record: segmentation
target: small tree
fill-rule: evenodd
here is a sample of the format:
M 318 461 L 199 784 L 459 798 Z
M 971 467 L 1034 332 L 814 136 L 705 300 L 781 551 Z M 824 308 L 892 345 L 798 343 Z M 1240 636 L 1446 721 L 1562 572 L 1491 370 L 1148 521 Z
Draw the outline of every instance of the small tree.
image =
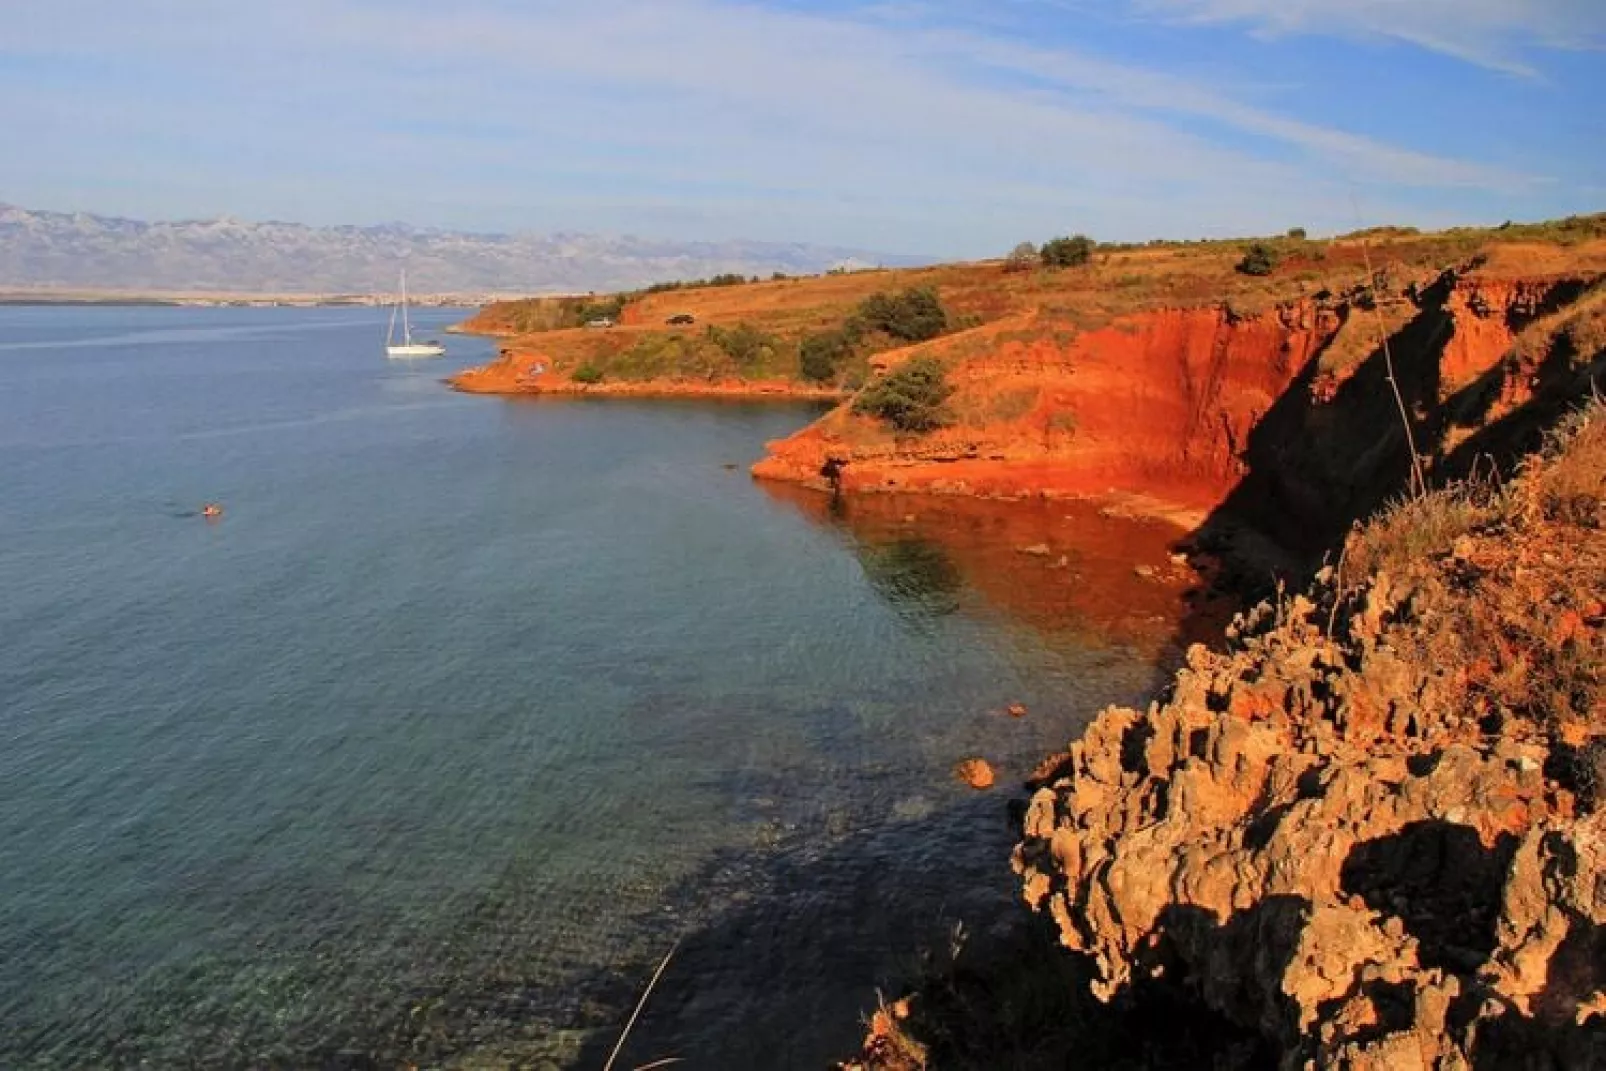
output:
M 876 293 L 865 299 L 859 307 L 857 314 L 858 326 L 865 330 L 878 330 L 906 342 L 925 341 L 941 335 L 948 327 L 947 315 L 934 287 L 912 288 L 899 294 Z
M 605 375 L 604 371 L 598 366 L 591 362 L 587 362 L 576 369 L 572 374 L 573 381 L 587 385 L 593 385 L 601 382 Z
M 743 321 L 730 328 L 723 328 L 717 325 L 709 325 L 706 332 L 707 339 L 721 350 L 740 368 L 746 370 L 774 356 L 776 341 L 772 336 Z
M 1301 227 L 1292 227 L 1287 232 L 1287 237 L 1292 240 L 1297 241 L 1305 241 L 1307 238 L 1307 232 L 1305 228 Z
M 1276 256 L 1273 250 L 1261 243 L 1255 243 L 1250 246 L 1242 259 L 1236 266 L 1236 270 L 1242 274 L 1252 276 L 1270 276 L 1276 267 Z
M 806 336 L 800 344 L 800 372 L 803 378 L 812 382 L 823 383 L 834 378 L 842 364 L 852 355 L 853 341 L 849 334 L 839 329 Z
M 1085 264 L 1090 258 L 1096 243 L 1084 235 L 1079 234 L 1071 237 L 1057 237 L 1044 244 L 1039 253 L 1042 263 L 1048 268 L 1063 268 Z
M 917 356 L 864 388 L 854 402 L 853 412 L 877 417 L 902 432 L 921 433 L 933 431 L 950 423 L 950 417 L 944 404 L 954 390 L 946 381 L 946 370 L 939 360 L 929 356 Z
M 1039 262 L 1039 250 L 1033 242 L 1022 242 L 1012 249 L 1006 258 L 1004 266 L 1006 272 L 1030 271 Z

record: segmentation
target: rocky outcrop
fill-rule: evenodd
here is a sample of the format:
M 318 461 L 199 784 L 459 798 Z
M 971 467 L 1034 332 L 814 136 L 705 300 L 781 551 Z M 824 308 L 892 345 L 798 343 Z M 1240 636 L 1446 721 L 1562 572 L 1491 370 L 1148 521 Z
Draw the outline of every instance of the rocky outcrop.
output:
M 1244 440 L 1244 475 L 1223 503 L 1220 514 L 1250 524 L 1295 552 L 1316 556 L 1335 546 L 1349 527 L 1412 486 L 1413 452 L 1426 478 L 1440 483 L 1474 474 L 1509 473 L 1515 461 L 1538 447 L 1541 435 L 1606 368 L 1600 327 L 1606 296 L 1599 273 L 1587 270 L 1546 275 L 1503 275 L 1475 262 L 1402 287 L 1365 287 L 1340 296 L 1346 306 L 1342 324 L 1329 344 Z M 1409 415 L 1409 438 L 1400 417 L 1402 410 Z
M 1276 599 L 1235 621 L 1225 654 L 1194 648 L 1166 698 L 1146 710 L 1108 709 L 1077 743 L 1039 768 L 1015 862 L 1028 903 L 1056 920 L 1064 945 L 1093 957 L 1098 995 L 1112 997 L 1159 975 L 1185 984 L 1212 1009 L 1260 1032 L 1284 1053 L 1283 1066 L 1349 1068 L 1590 1067 L 1606 1060 L 1606 812 L 1606 624 L 1606 420 L 1598 406 L 1568 442 L 1500 493 L 1443 492 L 1399 507 L 1350 539 L 1341 567 L 1326 570 L 1308 594 Z
M 844 407 L 790 439 L 770 444 L 770 455 L 754 467 L 754 475 L 852 492 L 903 491 L 1011 496 L 1037 493 L 1097 495 L 1113 490 L 1154 493 L 1171 501 L 1209 508 L 1221 499 L 1243 474 L 1240 452 L 1250 431 L 1341 324 L 1334 308 L 1309 299 L 1249 317 L 1220 306 L 1162 309 L 1126 317 L 1105 328 L 1080 334 L 1062 332 L 1040 316 L 1020 317 L 906 352 L 933 352 L 949 358 L 955 420 L 950 427 L 920 438 L 898 437 Z
M 1577 397 L 1580 378 L 1599 371 L 1598 346 L 1569 344 L 1568 329 L 1599 322 L 1602 275 L 1592 260 L 1550 273 L 1523 273 L 1524 263 L 1473 261 L 1407 281 L 1399 268 L 1341 292 L 1322 292 L 1251 315 L 1227 305 L 1157 309 L 1128 315 L 1097 331 L 1066 331 L 1041 310 L 894 355 L 937 354 L 950 367 L 952 424 L 930 435 L 901 437 L 844 406 L 770 449 L 753 474 L 846 492 L 907 491 L 1007 497 L 1134 493 L 1248 523 L 1297 553 L 1320 555 L 1355 522 L 1407 487 L 1413 447 L 1427 469 L 1460 476 L 1479 464 L 1505 470 L 1557 415 L 1557 401 Z M 1411 418 L 1409 442 L 1399 420 L 1402 406 Z

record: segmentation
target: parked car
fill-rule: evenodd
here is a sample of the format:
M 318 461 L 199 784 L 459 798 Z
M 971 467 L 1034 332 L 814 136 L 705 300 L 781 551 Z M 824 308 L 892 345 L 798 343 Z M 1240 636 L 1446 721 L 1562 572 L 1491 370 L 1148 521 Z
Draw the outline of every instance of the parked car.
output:
M 612 318 L 597 318 L 587 321 L 585 325 L 588 328 L 600 329 L 615 327 L 615 322 Z
M 693 315 L 688 313 L 681 313 L 670 316 L 665 322 L 669 325 L 687 325 L 695 323 L 695 319 Z

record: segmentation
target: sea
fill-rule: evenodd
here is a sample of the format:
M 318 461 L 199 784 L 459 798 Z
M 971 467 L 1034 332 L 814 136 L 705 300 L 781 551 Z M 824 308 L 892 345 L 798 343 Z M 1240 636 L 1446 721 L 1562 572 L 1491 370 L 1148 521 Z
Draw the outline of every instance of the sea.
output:
M 1105 704 L 1142 702 L 1187 639 L 1187 603 L 1164 578 L 1177 531 L 1076 503 L 883 498 L 850 501 L 752 480 L 748 466 L 821 411 L 802 404 L 465 396 L 442 377 L 495 356 L 493 341 L 449 334 L 445 359 L 387 361 L 384 310 L 357 308 L 1 307 L 0 343 L 0 1068 L 602 1067 L 660 966 L 616 1067 L 678 1058 L 686 1068 L 820 1068 L 852 1053 L 879 994 L 894 995 L 935 951 L 1024 913 L 1009 867 L 1011 802 L 1040 758 L 1067 745 Z M 954 778 L 955 763 L 974 756 L 993 764 L 999 784 L 980 792 Z M 421 333 L 439 333 L 470 310 L 421 310 Z

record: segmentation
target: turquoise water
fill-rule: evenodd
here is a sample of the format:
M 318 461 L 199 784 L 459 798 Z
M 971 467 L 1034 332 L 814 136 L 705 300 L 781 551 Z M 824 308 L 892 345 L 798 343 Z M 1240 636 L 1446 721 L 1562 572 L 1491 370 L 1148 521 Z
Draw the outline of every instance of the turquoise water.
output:
M 813 419 L 809 408 L 720 404 L 497 400 L 451 394 L 438 377 L 492 353 L 486 341 L 451 337 L 446 360 L 403 366 L 382 358 L 383 312 L 363 309 L 0 308 L 0 1040 L 0 1067 L 401 1066 L 599 1065 L 653 966 L 681 942 L 625 1058 L 684 1057 L 690 1067 L 816 1067 L 857 1038 L 859 1013 L 958 921 L 981 922 L 1010 896 L 1002 794 L 974 795 L 948 777 L 955 759 L 985 753 L 1014 781 L 1107 701 L 1133 698 L 1150 685 L 1160 650 L 1078 615 L 1011 614 L 1007 563 L 982 577 L 912 514 L 895 534 L 757 487 L 745 473 L 765 443 Z M 1039 611 L 1046 583 L 1088 583 L 1069 568 L 1049 582 L 1036 556 L 1017 555 Z M 1033 707 L 1023 722 L 988 713 L 1016 699 Z M 227 507 L 215 524 L 195 512 L 213 498 Z M 420 313 L 430 329 L 462 314 Z

